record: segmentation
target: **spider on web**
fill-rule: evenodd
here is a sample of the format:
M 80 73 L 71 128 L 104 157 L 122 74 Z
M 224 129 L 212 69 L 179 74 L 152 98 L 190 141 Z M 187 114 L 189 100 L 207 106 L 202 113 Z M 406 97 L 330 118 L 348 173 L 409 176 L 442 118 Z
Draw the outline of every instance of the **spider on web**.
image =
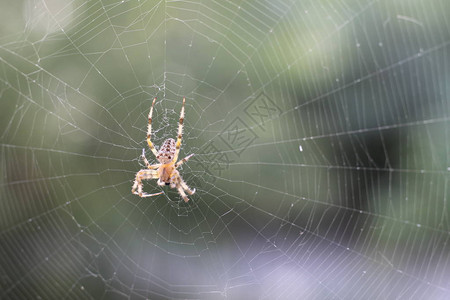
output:
M 142 169 L 138 171 L 132 188 L 132 193 L 142 197 L 149 197 L 158 195 L 164 193 L 162 192 L 150 194 L 143 192 L 143 187 L 142 180 L 158 179 L 158 186 L 168 185 L 172 188 L 177 188 L 178 192 L 185 202 L 190 201 L 185 192 L 185 191 L 190 195 L 195 194 L 195 189 L 191 190 L 189 186 L 185 183 L 177 169 L 181 165 L 189 160 L 194 154 L 191 154 L 177 162 L 178 156 L 180 151 L 183 129 L 184 114 L 185 98 L 183 98 L 182 108 L 180 114 L 177 141 L 171 138 L 166 139 L 161 146 L 158 153 L 151 141 L 152 118 L 153 108 L 157 97 L 155 97 L 149 112 L 148 119 L 147 142 L 150 149 L 157 159 L 160 162 L 151 166 L 146 157 L 144 148 L 141 156 L 145 163 L 147 169 Z

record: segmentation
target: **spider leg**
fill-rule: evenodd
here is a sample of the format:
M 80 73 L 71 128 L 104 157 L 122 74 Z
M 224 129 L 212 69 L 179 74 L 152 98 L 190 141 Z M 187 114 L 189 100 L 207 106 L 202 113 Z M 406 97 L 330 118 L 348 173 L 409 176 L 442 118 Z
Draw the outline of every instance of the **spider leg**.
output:
M 182 186 L 178 183 L 177 186 L 176 186 L 179 193 L 186 203 L 190 200 L 189 199 L 184 191 Z
M 170 179 L 170 184 L 171 188 L 177 188 L 178 192 L 185 202 L 188 202 L 189 200 L 184 190 L 185 190 L 184 186 L 188 187 L 187 186 L 182 179 L 178 171 L 176 170 L 175 169 Z M 192 195 L 195 191 L 196 190 L 192 191 L 188 188 L 187 190 L 190 195 Z
M 143 190 L 142 180 L 146 180 L 159 178 L 158 177 L 158 171 L 154 170 L 146 170 L 144 169 L 137 172 L 135 181 L 134 182 L 132 189 L 132 193 L 144 198 L 145 197 L 149 197 L 158 195 L 164 193 L 162 192 L 151 194 L 143 193 L 142 188 Z
M 180 117 L 179 122 L 177 140 L 176 145 L 176 149 L 175 154 L 173 160 L 175 162 L 177 161 L 180 150 L 182 138 L 183 128 L 184 117 L 185 105 L 185 96 L 183 99 L 182 108 L 180 113 Z
M 191 154 L 189 155 L 176 163 L 175 166 L 175 168 L 177 168 L 181 165 L 189 160 L 194 154 Z
M 190 188 L 186 183 L 181 177 L 180 175 L 179 177 L 179 183 L 184 190 L 186 190 L 186 191 L 189 195 L 193 195 L 195 193 L 196 189 L 194 188 L 195 189 L 190 189 Z
M 141 157 L 144 161 L 145 164 L 148 169 L 157 169 L 162 165 L 160 164 L 151 165 L 148 161 L 145 155 L 145 150 L 143 149 Z
M 152 118 L 153 108 L 156 100 L 156 96 L 153 100 L 148 117 L 148 122 L 147 137 L 147 141 L 148 145 L 152 152 L 155 156 L 156 158 L 158 155 L 158 153 L 155 148 L 152 142 L 151 141 L 152 120 Z

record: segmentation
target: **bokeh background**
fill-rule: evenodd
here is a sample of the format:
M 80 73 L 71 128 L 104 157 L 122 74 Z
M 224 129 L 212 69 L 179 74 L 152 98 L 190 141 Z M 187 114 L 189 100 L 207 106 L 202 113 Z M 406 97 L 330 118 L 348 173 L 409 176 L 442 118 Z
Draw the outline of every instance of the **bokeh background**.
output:
M 274 1 L 24 0 L 0 2 L 0 299 L 385 299 L 450 299 L 450 187 L 450 41 L 449 2 L 444 0 L 355 1 L 349 0 Z M 186 204 L 175 191 L 146 181 L 144 191 L 164 194 L 143 200 L 130 192 L 136 172 L 145 166 L 139 158 L 143 148 L 152 164 L 155 160 L 145 143 L 147 115 L 153 97 L 157 97 L 153 122 L 153 140 L 157 146 L 170 136 L 175 138 L 182 97 L 186 97 L 186 118 L 181 158 L 193 152 L 195 156 L 179 170 L 186 181 L 196 192 Z

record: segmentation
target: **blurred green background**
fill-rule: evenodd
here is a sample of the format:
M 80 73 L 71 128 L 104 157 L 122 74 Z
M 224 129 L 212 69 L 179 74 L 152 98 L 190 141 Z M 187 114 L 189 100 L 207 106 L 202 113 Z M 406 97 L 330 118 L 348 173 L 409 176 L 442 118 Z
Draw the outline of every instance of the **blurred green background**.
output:
M 0 299 L 40 298 L 149 299 L 175 298 L 186 299 L 370 299 L 446 299 L 450 294 L 449 216 L 450 126 L 450 26 L 448 1 L 147 1 L 0 0 L 0 186 Z M 157 162 L 146 144 L 147 116 L 153 97 L 157 97 L 153 119 L 153 142 L 159 146 L 169 137 L 175 138 L 182 99 L 186 96 L 186 114 L 181 158 L 193 152 L 195 156 L 179 170 L 187 184 L 198 191 L 185 204 L 174 189 L 158 187 L 155 180 L 144 183 L 147 193 L 163 191 L 163 195 L 142 199 L 130 193 L 136 171 L 145 167 L 139 157 L 144 147 L 151 163 Z

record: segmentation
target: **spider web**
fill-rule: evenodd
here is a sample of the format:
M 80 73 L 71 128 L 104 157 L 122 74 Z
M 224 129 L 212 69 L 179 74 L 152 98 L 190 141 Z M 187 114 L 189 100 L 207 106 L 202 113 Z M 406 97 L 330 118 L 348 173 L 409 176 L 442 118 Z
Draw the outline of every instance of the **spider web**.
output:
M 449 73 L 450 28 L 447 1 L 148 1 L 142 0 L 112 1 L 27 0 L 1 2 L 0 77 L 0 171 L 0 298 L 5 299 L 56 299 L 67 298 L 126 299 L 167 298 L 192 299 L 276 299 L 374 299 L 448 299 L 450 294 L 449 201 L 450 150 Z M 156 162 L 145 142 L 148 109 L 156 95 L 152 140 L 157 146 L 176 133 L 182 97 L 186 96 L 186 114 L 181 159 L 191 153 L 196 155 L 179 169 L 183 179 L 197 191 L 186 204 L 174 189 L 158 187 L 155 180 L 145 182 L 144 191 L 163 195 L 142 199 L 130 193 L 135 173 L 145 166 L 139 157 L 144 147 L 151 163 Z

